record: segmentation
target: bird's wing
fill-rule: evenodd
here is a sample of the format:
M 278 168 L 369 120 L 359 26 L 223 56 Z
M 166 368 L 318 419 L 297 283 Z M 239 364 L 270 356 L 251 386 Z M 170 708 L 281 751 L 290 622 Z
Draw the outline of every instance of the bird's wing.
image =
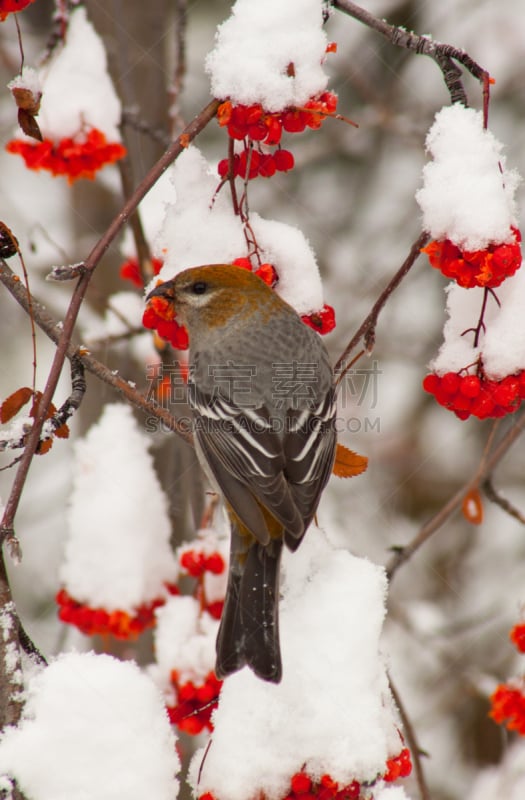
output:
M 335 424 L 336 406 L 334 394 L 330 392 L 324 396 L 316 407 L 300 410 L 289 411 L 287 428 L 288 434 L 285 440 L 285 470 L 294 501 L 301 514 L 306 529 L 314 516 L 322 491 L 329 479 L 334 463 L 336 444 L 336 435 Z M 294 543 L 287 538 L 287 542 L 293 549 Z
M 194 433 L 203 456 L 210 470 L 225 498 L 241 521 L 256 537 L 262 544 L 268 544 L 270 538 L 267 524 L 256 500 L 294 537 L 299 537 L 304 531 L 304 522 L 294 500 L 284 472 L 285 460 L 282 445 L 282 439 L 273 428 L 267 408 L 240 408 L 218 392 L 211 396 L 189 383 L 189 399 L 193 410 L 195 426 Z

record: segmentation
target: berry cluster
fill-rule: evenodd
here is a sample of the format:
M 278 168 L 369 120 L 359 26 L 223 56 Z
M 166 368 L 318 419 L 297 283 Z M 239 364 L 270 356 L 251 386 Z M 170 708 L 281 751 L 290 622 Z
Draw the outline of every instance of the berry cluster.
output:
M 491 702 L 491 710 L 488 715 L 498 724 L 503 724 L 511 731 L 517 731 L 521 736 L 525 736 L 525 676 L 513 680 L 506 684 L 500 684 L 490 698 Z M 517 623 L 510 632 L 510 639 L 520 653 L 525 653 L 525 623 Z
M 222 159 L 218 165 L 219 176 L 224 179 L 230 176 L 230 171 L 232 177 L 239 177 L 250 180 L 259 177 L 272 177 L 277 171 L 286 172 L 292 169 L 295 163 L 293 155 L 289 150 L 279 149 L 272 153 L 264 153 L 250 146 L 239 154 L 234 154 L 231 164 L 229 159 Z
M 219 106 L 217 116 L 220 125 L 227 128 L 228 135 L 231 139 L 244 142 L 244 149 L 230 160 L 225 158 L 218 164 L 218 171 L 221 178 L 240 176 L 244 179 L 252 179 L 256 177 L 271 177 L 277 171 L 288 171 L 294 167 L 294 159 L 292 153 L 279 147 L 283 132 L 292 133 L 301 133 L 307 128 L 316 129 L 320 128 L 325 118 L 336 114 L 337 98 L 333 93 L 324 92 L 317 97 L 312 98 L 301 108 L 289 108 L 276 112 L 268 112 L 258 103 L 247 105 L 234 105 L 228 99 Z M 272 152 L 264 152 L 260 145 L 277 148 Z
M 40 142 L 36 141 L 29 142 L 24 140 L 14 139 L 7 143 L 6 150 L 11 153 L 21 155 L 29 169 L 38 170 L 42 169 L 50 171 L 55 176 L 63 175 L 67 177 L 69 185 L 79 178 L 94 179 L 96 172 L 106 165 L 114 162 L 126 156 L 126 148 L 121 144 L 108 142 L 104 133 L 92 127 L 85 135 L 76 138 L 66 137 L 57 143 L 47 138 Z
M 283 800 L 362 800 L 369 795 L 368 791 L 370 784 L 361 784 L 357 779 L 346 785 L 341 786 L 328 774 L 323 775 L 319 780 L 313 780 L 305 770 L 294 774 L 291 779 L 289 790 Z M 387 760 L 386 771 L 382 777 L 385 782 L 392 782 L 400 778 L 406 777 L 411 774 L 412 767 L 409 749 L 404 748 L 397 756 Z M 199 800 L 217 800 L 210 791 L 200 795 Z M 266 800 L 264 793 L 258 793 L 259 800 Z
M 144 287 L 144 283 L 140 269 L 139 263 L 137 258 L 131 257 L 120 266 L 119 274 L 122 279 L 131 281 L 136 286 L 141 289 Z M 154 257 L 151 261 L 153 272 L 154 275 L 158 275 L 163 265 L 163 260 Z
M 440 376 L 434 373 L 428 374 L 423 381 L 423 389 L 433 395 L 439 404 L 454 412 L 459 419 L 465 420 L 472 415 L 481 419 L 502 417 L 517 410 L 525 396 L 525 371 L 514 375 L 509 375 L 499 381 L 490 380 L 483 375 L 460 374 L 455 372 L 448 372 Z
M 171 303 L 166 299 L 162 297 L 153 297 L 149 302 L 143 314 L 142 324 L 146 329 L 156 330 L 159 336 L 167 341 L 176 349 L 184 350 L 188 349 L 189 344 L 188 335 L 185 327 L 176 321 L 174 311 Z
M 507 278 L 515 274 L 521 264 L 522 259 L 520 246 L 521 238 L 520 231 L 513 226 L 512 233 L 515 241 L 505 244 L 490 244 L 485 250 L 463 251 L 448 239 L 430 242 L 423 250 L 428 256 L 431 266 L 441 271 L 443 275 L 454 280 L 463 288 L 481 287 L 494 288 L 498 286 Z
M 171 677 L 171 682 L 176 692 L 177 701 L 174 705 L 166 707 L 171 723 L 176 725 L 182 731 L 190 735 L 198 735 L 205 729 L 212 732 L 213 726 L 211 718 L 214 711 L 217 707 L 222 681 L 217 679 L 213 671 L 208 674 L 202 684 L 198 685 L 189 680 L 181 684 L 177 670 L 172 670 Z
M 190 547 L 185 546 L 179 549 L 178 554 L 181 571 L 192 577 L 197 579 L 197 586 L 195 594 L 199 601 L 202 610 L 207 612 L 215 619 L 220 619 L 224 604 L 224 598 L 211 600 L 206 596 L 205 585 L 205 576 L 207 572 L 213 575 L 224 575 L 226 568 L 226 564 L 222 555 L 216 551 L 212 551 L 194 545 Z
M 321 335 L 325 335 L 335 328 L 335 312 L 332 306 L 325 304 L 321 310 L 310 314 L 301 316 L 302 321 Z
M 386 782 L 393 782 L 400 778 L 404 778 L 410 775 L 412 768 L 411 758 L 409 749 L 404 747 L 398 755 L 387 760 L 387 770 L 383 776 L 383 780 Z
M 133 615 L 121 610 L 108 611 L 103 608 L 92 608 L 76 600 L 63 588 L 56 594 L 56 601 L 59 606 L 59 619 L 64 622 L 75 625 L 83 634 L 90 636 L 97 635 L 111 635 L 118 639 L 129 640 L 134 640 L 145 630 L 155 625 L 155 609 L 165 604 L 165 598 L 159 598 L 147 604 L 143 604 L 136 609 Z M 178 586 L 166 585 L 170 594 L 179 594 Z
M 517 731 L 520 735 L 525 736 L 525 683 L 522 679 L 521 681 L 516 681 L 516 685 L 506 684 L 499 685 L 491 697 L 491 710 L 488 715 L 498 724 L 503 724 L 511 731 Z

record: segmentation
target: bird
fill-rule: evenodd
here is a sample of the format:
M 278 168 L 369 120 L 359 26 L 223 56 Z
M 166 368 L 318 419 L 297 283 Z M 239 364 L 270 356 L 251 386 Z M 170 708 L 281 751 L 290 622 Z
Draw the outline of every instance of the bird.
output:
M 318 333 L 304 323 L 296 311 L 255 273 L 230 263 L 191 267 L 155 287 L 145 300 L 162 297 L 180 324 L 185 324 L 189 337 L 188 401 L 192 411 L 194 443 L 200 463 L 213 486 L 222 493 L 231 528 L 230 557 L 225 601 L 216 641 L 216 675 L 221 680 L 247 665 L 260 679 L 278 684 L 283 676 L 279 634 L 279 576 L 283 544 L 295 552 L 314 516 L 323 490 L 332 472 L 336 447 L 334 375 L 325 346 Z

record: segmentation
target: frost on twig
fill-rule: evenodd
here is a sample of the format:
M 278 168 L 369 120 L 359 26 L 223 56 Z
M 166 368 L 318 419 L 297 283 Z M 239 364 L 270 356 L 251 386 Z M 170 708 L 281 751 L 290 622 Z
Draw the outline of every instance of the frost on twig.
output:
M 50 273 L 46 276 L 46 280 L 58 282 L 72 280 L 82 275 L 85 270 L 85 266 L 84 262 L 80 262 L 70 265 L 63 265 L 53 266 Z

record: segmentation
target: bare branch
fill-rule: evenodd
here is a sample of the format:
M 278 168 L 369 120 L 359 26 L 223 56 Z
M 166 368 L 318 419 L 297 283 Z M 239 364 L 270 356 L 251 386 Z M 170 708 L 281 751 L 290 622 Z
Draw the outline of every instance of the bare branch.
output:
M 407 545 L 395 548 L 395 552 L 386 569 L 390 582 L 399 568 L 408 561 L 411 557 L 457 510 L 461 508 L 465 494 L 472 489 L 478 487 L 500 462 L 514 443 L 522 433 L 525 427 L 525 410 L 517 417 L 514 425 L 500 441 L 493 451 L 484 458 L 475 473 L 450 499 L 420 530 L 416 536 Z
M 487 498 L 492 502 L 497 505 L 508 514 L 519 521 L 521 524 L 525 525 L 525 515 L 518 509 L 507 499 L 500 495 L 493 485 L 492 483 L 491 476 L 488 476 L 482 484 L 482 489 Z
M 364 339 L 365 347 L 368 354 L 372 351 L 375 341 L 375 330 L 379 315 L 392 293 L 399 285 L 412 267 L 429 238 L 427 233 L 423 232 L 413 244 L 406 259 L 385 288 L 369 313 L 335 364 L 334 371 L 337 377 L 336 384 L 337 386 L 353 363 L 347 359 L 361 339 Z
M 442 72 L 444 81 L 450 94 L 452 103 L 461 103 L 468 106 L 467 96 L 461 81 L 461 70 L 453 63 L 456 61 L 463 65 L 473 77 L 482 83 L 485 115 L 488 102 L 488 89 L 490 81 L 489 73 L 478 64 L 464 51 L 447 44 L 435 42 L 427 36 L 419 35 L 388 23 L 384 20 L 377 17 L 349 0 L 332 0 L 333 7 L 347 14 L 383 36 L 393 45 L 407 49 L 419 54 L 428 56 L 434 60 Z

